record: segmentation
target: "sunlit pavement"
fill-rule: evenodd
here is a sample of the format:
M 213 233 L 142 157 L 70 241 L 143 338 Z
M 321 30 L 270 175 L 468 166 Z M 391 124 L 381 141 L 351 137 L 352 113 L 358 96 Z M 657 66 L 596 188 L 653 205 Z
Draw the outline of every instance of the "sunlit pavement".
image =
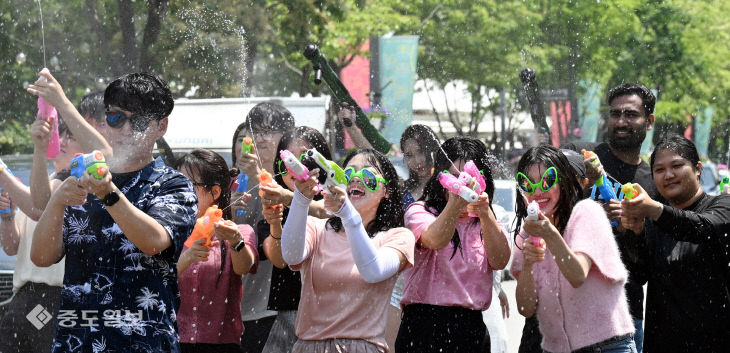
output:
M 501 321 L 502 313 L 497 295 L 493 291 L 493 301 L 488 310 L 483 313 L 484 320 L 487 325 L 492 343 L 492 353 L 500 352 L 517 353 L 524 323 L 524 318 L 517 312 L 515 299 L 516 281 L 512 280 L 502 282 L 502 286 L 503 290 L 507 295 L 509 303 L 509 317 Z

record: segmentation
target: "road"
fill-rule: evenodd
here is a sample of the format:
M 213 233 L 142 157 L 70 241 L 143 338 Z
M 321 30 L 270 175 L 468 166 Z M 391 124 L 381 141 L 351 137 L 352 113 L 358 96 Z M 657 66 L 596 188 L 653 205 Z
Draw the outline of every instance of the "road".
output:
M 509 303 L 509 317 L 503 320 L 499 303 L 496 293 L 493 292 L 493 301 L 488 310 L 483 313 L 484 320 L 489 330 L 492 343 L 492 353 L 517 353 L 524 323 L 524 318 L 517 312 L 515 299 L 516 281 L 511 280 L 502 282 L 502 286 L 503 290 L 507 295 Z

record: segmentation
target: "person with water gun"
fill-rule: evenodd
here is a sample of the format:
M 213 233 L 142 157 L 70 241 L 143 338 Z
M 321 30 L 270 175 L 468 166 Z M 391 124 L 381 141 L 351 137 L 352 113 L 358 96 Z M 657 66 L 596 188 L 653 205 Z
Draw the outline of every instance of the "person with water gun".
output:
M 611 182 L 619 199 L 603 204 L 610 221 L 619 223 L 614 229 L 614 235 L 618 244 L 622 259 L 629 273 L 626 289 L 630 310 L 636 329 L 635 340 L 638 352 L 642 353 L 644 306 L 644 292 L 643 288 L 645 265 L 639 255 L 640 241 L 634 236 L 626 231 L 621 224 L 621 193 L 617 190 L 619 185 L 630 183 L 639 184 L 654 199 L 660 197 L 653 180 L 651 168 L 641 157 L 641 150 L 648 131 L 653 129 L 656 98 L 650 89 L 639 83 L 623 83 L 611 89 L 608 93 L 606 103 L 609 108 L 608 115 L 605 119 L 607 142 L 597 143 L 574 142 L 562 147 L 580 152 L 581 150 L 594 151 L 600 162 L 596 163 L 589 159 L 585 160 L 586 174 L 593 184 L 601 174 L 601 166 Z M 600 193 L 596 191 L 596 196 Z
M 320 192 L 318 174 L 312 170 L 307 181 L 295 180 L 296 191 L 282 234 L 281 244 L 283 259 L 292 269 L 301 273 L 302 288 L 296 325 L 297 340 L 291 352 L 381 352 L 389 350 L 384 339 L 386 307 L 398 273 L 412 266 L 415 240 L 411 231 L 403 227 L 402 193 L 396 170 L 386 156 L 372 149 L 359 149 L 350 153 L 344 160 L 345 187 L 329 185 L 324 197 L 325 208 L 335 216 L 326 220 L 307 216 L 308 208 L 314 196 Z
M 53 192 L 33 234 L 30 257 L 37 266 L 48 267 L 65 257 L 64 292 L 59 303 L 59 312 L 90 310 L 97 312 L 100 325 L 91 327 L 78 320 L 68 325 L 57 324 L 53 352 L 72 351 L 77 344 L 86 347 L 97 346 L 103 341 L 107 350 L 123 350 L 135 345 L 159 352 L 179 351 L 177 333 L 169 328 L 175 327 L 176 309 L 179 305 L 176 265 L 185 240 L 193 230 L 196 220 L 197 198 L 189 179 L 153 156 L 155 142 L 166 133 L 174 103 L 172 93 L 164 79 L 145 73 L 129 73 L 111 82 L 105 90 L 104 99 L 106 121 L 112 133 L 108 141 L 115 154 L 109 161 L 109 170 L 100 181 L 85 172 L 81 179 L 70 176 Z M 102 324 L 111 320 L 125 320 L 115 310 L 132 309 L 145 302 L 144 322 L 147 335 L 129 334 L 128 328 Z
M 248 176 L 247 196 L 244 192 L 233 192 L 231 198 L 234 221 L 238 224 L 247 224 L 255 229 L 260 221 L 264 219 L 261 212 L 264 200 L 261 195 L 267 195 L 266 191 L 260 187 L 262 175 L 273 177 L 276 173 L 273 167 L 279 141 L 285 133 L 295 128 L 295 120 L 291 112 L 279 103 L 272 101 L 255 104 L 247 114 L 245 121 L 238 126 L 233 134 L 232 147 L 233 166 Z M 242 350 L 249 352 L 261 352 L 264 346 L 275 319 L 276 312 L 267 309 L 269 298 L 270 280 L 273 267 L 270 261 L 262 257 L 255 274 L 249 273 L 243 277 L 244 299 L 241 303 L 241 311 L 245 329 L 241 340 Z M 253 144 L 252 153 L 242 153 L 241 147 L 246 137 L 250 137 Z M 271 202 L 267 201 L 267 207 L 278 204 L 288 204 L 283 200 L 270 198 Z M 264 254 L 263 245 L 264 237 L 258 237 L 258 254 Z M 237 210 L 244 210 L 242 217 L 236 217 Z M 238 187 L 233 178 L 232 191 Z
M 473 138 L 457 136 L 446 140 L 441 147 L 444 152 L 435 154 L 434 169 L 442 172 L 433 174 L 426 185 L 422 201 L 413 202 L 406 210 L 405 225 L 413 231 L 416 240 L 415 265 L 413 269 L 404 273 L 405 285 L 401 303 L 403 313 L 402 320 L 395 343 L 395 352 L 435 352 L 456 350 L 474 352 L 480 351 L 486 335 L 486 328 L 481 313 L 490 305 L 492 294 L 493 271 L 505 268 L 510 254 L 508 237 L 503 227 L 497 220 L 489 202 L 494 197 L 494 185 L 487 155 L 488 151 L 482 142 Z M 449 174 L 452 180 L 468 183 L 459 185 L 460 189 L 468 188 L 478 197 L 471 202 L 445 188 L 439 180 L 439 175 Z M 483 176 L 485 189 L 477 194 L 474 190 L 481 187 L 474 176 L 465 172 L 465 165 L 470 162 L 475 165 L 478 175 Z M 468 180 L 458 180 L 462 174 Z M 470 212 L 478 217 L 469 217 Z
M 258 260 L 257 237 L 250 225 L 238 225 L 231 221 L 230 192 L 227 186 L 231 177 L 238 175 L 238 169 L 229 169 L 223 157 L 209 150 L 194 150 L 178 159 L 176 168 L 192 181 L 198 201 L 197 223 L 191 235 L 186 241 L 177 265 L 178 283 L 180 290 L 180 307 L 177 313 L 177 323 L 182 351 L 197 351 L 204 348 L 222 352 L 239 352 L 242 334 L 244 329 L 241 318 L 240 305 L 243 293 L 241 276 L 255 270 Z M 207 326 L 207 322 L 227 322 L 222 326 Z
M 723 352 L 730 346 L 728 323 L 730 319 L 730 274 L 728 270 L 730 242 L 730 198 L 726 195 L 712 196 L 704 192 L 701 186 L 701 174 L 705 171 L 694 143 L 680 135 L 670 134 L 658 141 L 650 158 L 653 180 L 663 200 L 654 199 L 640 184 L 627 185 L 637 194 L 632 198 L 622 200 L 622 224 L 635 237 L 643 241 L 640 256 L 647 263 L 647 296 L 644 347 L 650 352 Z
M 528 149 L 522 156 L 517 166 L 517 185 L 529 203 L 536 202 L 540 208 L 536 219 L 528 219 L 527 204 L 518 201 L 513 260 L 510 270 L 517 280 L 516 298 L 518 311 L 525 317 L 537 316 L 542 334 L 542 350 L 554 352 L 566 352 L 587 349 L 603 350 L 610 347 L 618 352 L 635 352 L 633 337 L 634 327 L 625 298 L 624 284 L 627 278 L 627 272 L 623 264 L 607 217 L 600 206 L 591 200 L 583 200 L 583 189 L 578 176 L 565 155 L 554 147 L 545 145 Z M 524 240 L 529 236 L 539 238 L 539 245 Z M 603 320 L 594 321 L 597 316 Z
M 283 259 L 281 252 L 281 239 L 283 226 L 286 222 L 290 204 L 285 207 L 270 207 L 264 206 L 262 212 L 265 219 L 258 223 L 256 229 L 257 236 L 265 238 L 263 245 L 265 257 L 271 261 L 274 266 L 271 277 L 270 293 L 267 308 L 277 312 L 276 318 L 263 349 L 263 353 L 290 352 L 296 340 L 295 325 L 301 291 L 301 277 L 299 273 L 291 270 Z M 266 200 L 286 191 L 294 193 L 296 180 L 302 181 L 310 179 L 309 172 L 319 168 L 314 161 L 305 156 L 306 151 L 314 148 L 325 158 L 332 158 L 325 137 L 318 131 L 310 127 L 301 126 L 283 135 L 278 146 L 279 153 L 274 163 L 274 187 L 261 187 L 264 192 L 264 205 L 268 204 Z M 318 193 L 310 204 L 309 215 L 327 218 L 322 195 Z

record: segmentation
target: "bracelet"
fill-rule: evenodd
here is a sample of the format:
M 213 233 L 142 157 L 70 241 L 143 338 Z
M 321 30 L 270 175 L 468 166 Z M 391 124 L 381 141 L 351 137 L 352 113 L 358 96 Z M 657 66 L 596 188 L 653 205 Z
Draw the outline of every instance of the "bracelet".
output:
M 0 220 L 2 220 L 2 222 L 9 222 L 14 221 L 15 217 L 15 215 L 10 215 L 12 216 L 4 216 L 0 217 Z
M 271 234 L 269 234 L 269 238 L 270 237 L 276 240 L 281 240 L 281 237 L 277 238 L 275 237 Z

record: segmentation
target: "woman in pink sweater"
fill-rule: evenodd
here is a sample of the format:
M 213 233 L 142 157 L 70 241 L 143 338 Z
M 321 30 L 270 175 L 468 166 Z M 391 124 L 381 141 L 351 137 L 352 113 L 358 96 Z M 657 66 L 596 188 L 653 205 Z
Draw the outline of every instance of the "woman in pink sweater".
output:
M 634 329 L 624 290 L 627 272 L 623 264 L 608 220 L 601 206 L 591 200 L 581 200 L 583 193 L 577 177 L 564 154 L 552 146 L 540 146 L 529 149 L 522 157 L 517 168 L 517 186 L 530 203 L 537 202 L 540 209 L 537 220 L 525 219 L 528 210 L 524 203 L 518 203 L 517 211 L 516 243 L 511 271 L 518 280 L 516 293 L 518 310 L 525 318 L 537 313 L 543 338 L 541 347 L 548 352 L 636 352 L 633 336 Z

